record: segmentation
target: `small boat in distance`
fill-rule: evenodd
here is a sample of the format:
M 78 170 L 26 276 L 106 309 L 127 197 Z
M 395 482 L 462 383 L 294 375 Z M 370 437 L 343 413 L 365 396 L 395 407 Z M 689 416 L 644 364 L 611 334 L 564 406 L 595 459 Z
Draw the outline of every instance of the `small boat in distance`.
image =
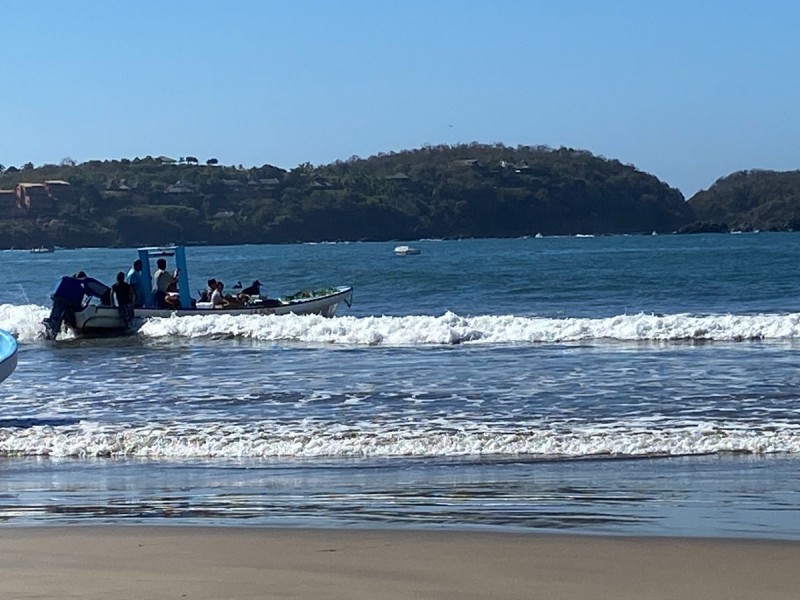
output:
M 54 246 L 38 246 L 40 247 L 31 248 L 30 253 L 51 253 L 55 250 Z
M 57 322 L 52 313 L 50 318 L 44 320 L 46 339 L 56 339 L 63 323 L 77 335 L 105 335 L 124 334 L 137 329 L 146 319 L 156 317 L 212 315 L 282 315 L 286 314 L 307 315 L 313 314 L 325 317 L 333 317 L 339 305 L 343 303 L 350 307 L 354 289 L 349 286 L 342 286 L 299 291 L 293 295 L 276 298 L 261 297 L 260 293 L 249 296 L 236 296 L 228 305 L 215 307 L 209 302 L 201 302 L 191 297 L 184 246 L 170 246 L 169 247 L 139 248 L 138 255 L 143 264 L 142 277 L 145 282 L 151 281 L 151 259 L 159 257 L 173 257 L 177 271 L 178 290 L 173 296 L 175 307 L 162 308 L 157 306 L 148 286 L 145 287 L 145 306 L 134 309 L 133 322 L 125 322 L 117 307 L 110 304 L 110 288 L 99 282 L 95 282 L 104 290 L 94 290 L 94 294 L 102 299 L 97 303 L 89 298 L 80 309 Z M 54 297 L 54 313 L 56 301 Z
M 399 245 L 394 248 L 394 253 L 399 256 L 416 255 L 420 254 L 420 250 L 416 248 L 406 245 Z

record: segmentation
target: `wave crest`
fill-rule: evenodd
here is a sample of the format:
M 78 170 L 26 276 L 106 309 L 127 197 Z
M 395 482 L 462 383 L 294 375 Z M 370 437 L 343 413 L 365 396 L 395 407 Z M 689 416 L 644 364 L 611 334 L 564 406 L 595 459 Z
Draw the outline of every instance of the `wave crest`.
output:
M 330 319 L 318 316 L 210 315 L 150 319 L 141 325 L 138 334 L 147 338 L 237 338 L 271 342 L 292 342 L 376 346 L 404 346 L 427 345 L 558 343 L 597 341 L 639 342 L 644 341 L 717 341 L 736 342 L 752 340 L 789 341 L 800 338 L 800 313 L 743 315 L 728 314 L 712 315 L 673 314 L 669 315 L 637 314 L 598 318 L 556 318 L 503 315 L 463 316 L 447 312 L 439 316 L 343 316 Z M 35 305 L 0 305 L 0 327 L 12 333 L 23 343 L 41 338 L 44 330 L 41 321 L 48 313 L 48 309 Z
M 270 422 L 244 424 L 232 423 L 181 424 L 153 423 L 138 425 L 110 425 L 84 421 L 73 425 L 14 427 L 0 427 L 0 456 L 191 458 L 298 458 L 523 456 L 552 459 L 575 458 L 641 457 L 710 454 L 732 452 L 749 454 L 800 453 L 800 430 L 795 426 L 748 428 L 736 424 L 708 423 L 643 430 L 639 427 L 615 427 L 613 431 L 597 426 L 567 429 L 557 428 L 492 429 L 463 427 L 458 431 L 427 427 L 399 428 L 392 431 L 319 423 L 311 427 L 307 422 L 292 425 Z

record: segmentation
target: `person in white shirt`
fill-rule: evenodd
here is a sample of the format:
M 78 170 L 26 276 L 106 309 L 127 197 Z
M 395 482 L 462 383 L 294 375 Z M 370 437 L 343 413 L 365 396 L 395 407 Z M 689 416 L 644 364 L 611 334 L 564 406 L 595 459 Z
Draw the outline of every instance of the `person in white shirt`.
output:
M 212 308 L 220 308 L 224 307 L 228 303 L 223 294 L 224 284 L 221 280 L 216 282 L 216 287 L 211 295 L 211 300 Z
M 166 271 L 167 264 L 165 259 L 159 258 L 157 261 L 157 269 L 153 276 L 153 287 L 152 291 L 155 305 L 160 308 L 169 308 L 166 301 L 167 293 L 171 287 L 177 285 L 177 279 L 178 269 L 173 275 Z

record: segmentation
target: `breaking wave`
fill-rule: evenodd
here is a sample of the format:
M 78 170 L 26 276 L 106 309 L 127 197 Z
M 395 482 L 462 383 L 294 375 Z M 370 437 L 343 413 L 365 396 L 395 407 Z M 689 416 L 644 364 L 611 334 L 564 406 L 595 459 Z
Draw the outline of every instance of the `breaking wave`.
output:
M 739 315 L 733 314 L 702 315 L 682 314 L 627 314 L 604 318 L 556 318 L 503 315 L 463 316 L 447 312 L 439 316 L 344 316 L 330 319 L 317 316 L 211 315 L 151 319 L 141 324 L 137 334 L 147 338 L 237 338 L 268 342 L 284 342 L 377 346 L 447 345 L 462 344 L 520 344 L 601 341 L 641 342 L 700 341 L 789 341 L 800 339 L 800 313 Z M 49 312 L 42 306 L 2 304 L 0 308 L 0 328 L 11 331 L 22 343 L 41 339 L 44 330 L 41 321 Z
M 677 456 L 725 453 L 759 454 L 800 453 L 800 427 L 791 423 L 752 428 L 735 423 L 699 422 L 690 426 L 673 424 L 658 428 L 626 427 L 616 423 L 613 428 L 587 424 L 582 427 L 525 427 L 497 429 L 478 424 L 444 429 L 419 424 L 390 430 L 376 426 L 346 426 L 342 424 L 302 421 L 291 424 L 275 422 L 239 423 L 182 423 L 110 424 L 82 421 L 66 425 L 0 426 L 0 456 L 191 458 L 311 458 L 525 456 L 545 459 Z
M 187 338 L 228 337 L 274 342 L 287 341 L 310 343 L 401 346 L 412 345 L 448 345 L 464 343 L 557 343 L 599 340 L 636 341 L 670 341 L 693 340 L 724 341 L 769 340 L 792 340 L 800 337 L 800 313 L 747 315 L 656 315 L 648 314 L 622 315 L 605 318 L 560 318 L 522 317 L 510 315 L 461 316 L 448 312 L 440 316 L 379 316 L 357 317 L 345 316 L 331 319 L 315 316 L 210 315 L 151 319 L 140 325 L 139 335 L 150 338 L 179 337 Z M 47 309 L 36 306 L 0 305 L 0 326 L 12 332 L 23 342 L 38 338 L 42 332 L 41 319 L 47 315 Z

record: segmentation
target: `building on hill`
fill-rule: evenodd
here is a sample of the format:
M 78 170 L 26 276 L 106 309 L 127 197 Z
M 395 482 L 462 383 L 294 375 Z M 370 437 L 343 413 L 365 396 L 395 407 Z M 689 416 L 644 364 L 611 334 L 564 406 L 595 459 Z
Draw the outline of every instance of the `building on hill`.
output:
M 477 159 L 461 159 L 452 161 L 453 166 L 469 167 L 473 167 L 480 164 L 480 161 Z
M 44 216 L 56 214 L 59 201 L 64 202 L 72 200 L 73 196 L 72 188 L 68 182 L 61 180 L 48 180 L 43 183 L 36 183 L 22 182 L 17 184 L 14 191 L 18 207 L 34 215 Z
M 46 185 L 42 183 L 18 183 L 15 189 L 19 206 L 26 210 L 36 214 L 40 214 L 50 212 L 55 209 L 55 202 L 53 197 L 49 195 Z
M 186 182 L 182 180 L 179 180 L 175 183 L 170 185 L 166 188 L 166 192 L 172 194 L 180 194 L 193 193 L 197 191 L 197 186 L 189 182 Z
M 15 189 L 9 189 L 7 190 L 0 190 L 0 218 L 12 218 L 22 216 L 23 213 L 19 206 L 17 195 Z
M 406 174 L 401 172 L 398 172 L 391 175 L 386 176 L 385 179 L 387 180 L 399 182 L 406 182 L 411 180 L 411 177 Z
M 46 180 L 44 183 L 48 194 L 56 200 L 63 202 L 71 201 L 73 198 L 73 192 L 69 182 L 62 180 Z

